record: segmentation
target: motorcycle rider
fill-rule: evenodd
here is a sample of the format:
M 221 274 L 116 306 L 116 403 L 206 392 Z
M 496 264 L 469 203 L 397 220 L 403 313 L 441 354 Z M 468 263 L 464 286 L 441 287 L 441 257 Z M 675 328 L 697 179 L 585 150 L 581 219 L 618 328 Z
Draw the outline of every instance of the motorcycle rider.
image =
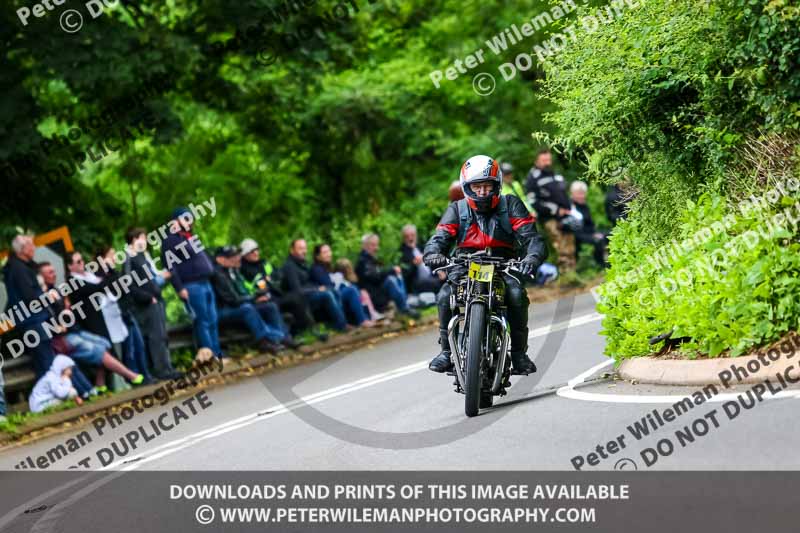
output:
M 509 258 L 524 257 L 517 269 L 524 277 L 534 274 L 547 256 L 545 243 L 535 229 L 535 219 L 518 197 L 508 195 L 500 196 L 504 177 L 496 159 L 483 155 L 477 155 L 467 160 L 461 168 L 460 183 L 466 198 L 449 204 L 433 236 L 425 246 L 423 257 L 425 264 L 434 269 L 448 264 L 447 256 L 455 244 L 457 253 L 471 253 L 491 247 L 493 255 Z M 529 302 L 525 288 L 515 279 L 506 274 L 506 301 L 510 329 L 512 366 L 515 374 L 528 374 L 536 371 L 535 365 L 527 356 L 528 326 L 527 328 Z M 447 334 L 447 326 L 452 316 L 450 306 L 451 284 L 443 285 L 438 297 L 441 352 L 430 362 L 429 369 L 435 372 L 446 372 L 452 368 L 451 351 Z M 454 282 L 466 275 L 466 266 L 449 269 L 448 278 Z

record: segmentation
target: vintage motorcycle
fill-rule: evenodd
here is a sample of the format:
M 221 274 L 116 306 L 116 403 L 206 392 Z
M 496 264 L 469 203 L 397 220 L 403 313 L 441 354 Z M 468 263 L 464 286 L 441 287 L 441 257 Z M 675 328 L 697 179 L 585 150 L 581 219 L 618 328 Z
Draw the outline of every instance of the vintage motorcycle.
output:
M 492 407 L 494 395 L 504 396 L 510 384 L 510 340 L 505 301 L 506 284 L 503 275 L 518 279 L 510 272 L 521 261 L 492 256 L 490 248 L 471 254 L 464 254 L 451 258 L 448 264 L 435 270 L 445 270 L 459 267 L 466 268 L 465 276 L 449 282 L 452 288 L 450 303 L 453 316 L 447 327 L 454 369 L 456 392 L 465 393 L 465 414 L 469 417 L 477 416 L 480 408 Z

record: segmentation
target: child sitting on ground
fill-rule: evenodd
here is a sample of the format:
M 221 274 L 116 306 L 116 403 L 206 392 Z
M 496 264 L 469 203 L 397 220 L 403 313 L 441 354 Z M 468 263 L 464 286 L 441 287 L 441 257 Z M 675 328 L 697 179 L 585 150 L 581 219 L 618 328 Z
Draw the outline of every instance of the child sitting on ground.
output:
M 56 355 L 49 370 L 36 384 L 29 399 L 30 411 L 36 413 L 59 404 L 68 399 L 74 399 L 79 406 L 82 402 L 71 382 L 72 369 L 75 364 L 72 359 L 64 355 Z

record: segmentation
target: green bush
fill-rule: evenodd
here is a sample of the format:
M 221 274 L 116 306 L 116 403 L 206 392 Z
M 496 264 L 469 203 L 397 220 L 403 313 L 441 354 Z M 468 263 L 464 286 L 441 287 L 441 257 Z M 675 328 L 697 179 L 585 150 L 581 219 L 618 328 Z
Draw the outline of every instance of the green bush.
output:
M 745 174 L 730 179 L 729 166 L 736 163 L 737 151 L 749 135 L 763 131 L 783 133 L 800 129 L 800 79 L 797 60 L 800 50 L 800 10 L 784 1 L 734 0 L 683 3 L 653 0 L 626 4 L 611 24 L 601 24 L 596 32 L 576 31 L 576 38 L 547 63 L 548 76 L 543 85 L 544 93 L 558 106 L 547 118 L 559 127 L 559 139 L 568 152 L 585 157 L 590 174 L 610 182 L 628 179 L 640 193 L 632 208 L 651 242 L 669 241 L 676 229 L 675 208 L 709 190 L 726 194 L 728 187 L 748 178 Z M 595 9 L 586 7 L 580 16 L 595 14 Z
M 557 106 L 547 117 L 559 129 L 557 140 L 568 154 L 584 160 L 591 176 L 610 183 L 622 181 L 635 196 L 627 222 L 616 227 L 611 238 L 611 265 L 600 308 L 605 313 L 604 332 L 608 338 L 607 353 L 621 359 L 653 352 L 647 338 L 674 329 L 674 336 L 695 339 L 684 346 L 686 353 L 738 354 L 798 326 L 798 287 L 794 275 L 798 268 L 796 227 L 773 233 L 748 245 L 744 236 L 775 214 L 773 208 L 739 217 L 727 227 L 723 226 L 744 196 L 764 194 L 772 176 L 792 173 L 800 124 L 800 8 L 785 0 L 722 0 L 718 2 L 675 2 L 651 0 L 645 2 L 615 3 L 620 9 L 610 24 L 600 24 L 595 32 L 577 31 L 575 40 L 548 60 L 543 91 Z M 646 259 L 716 225 L 717 229 L 698 246 L 680 252 L 667 264 L 653 265 Z M 724 264 L 708 265 L 708 259 L 730 251 Z M 595 14 L 595 7 L 584 7 L 579 17 Z
M 797 328 L 800 315 L 800 246 L 799 242 L 800 195 L 782 197 L 779 203 L 764 210 L 753 210 L 745 214 L 729 208 L 719 196 L 706 193 L 697 202 L 687 201 L 679 216 L 679 228 L 674 241 L 660 247 L 648 245 L 637 220 L 620 223 L 611 244 L 612 267 L 607 274 L 607 283 L 600 287 L 601 302 L 598 308 L 604 314 L 603 333 L 609 338 L 605 352 L 618 358 L 645 355 L 653 351 L 648 342 L 648 338 L 674 329 L 673 337 L 692 337 L 693 341 L 682 346 L 682 351 L 691 355 L 701 352 L 714 357 L 729 349 L 732 356 L 738 355 L 750 348 L 778 338 L 785 333 Z M 792 216 L 783 224 L 773 225 L 774 216 L 786 212 Z

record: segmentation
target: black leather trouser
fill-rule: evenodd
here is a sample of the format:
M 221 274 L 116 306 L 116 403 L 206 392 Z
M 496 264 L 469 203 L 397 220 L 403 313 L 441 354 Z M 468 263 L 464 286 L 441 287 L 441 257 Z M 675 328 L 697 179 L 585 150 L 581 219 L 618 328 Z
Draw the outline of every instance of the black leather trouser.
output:
M 527 290 L 515 279 L 507 275 L 504 276 L 506 284 L 506 294 L 507 318 L 509 323 L 511 344 L 511 353 L 527 353 L 528 327 L 527 328 L 529 302 Z M 450 308 L 450 298 L 453 288 L 450 283 L 446 283 L 439 292 L 437 301 L 440 324 L 440 342 L 443 349 L 449 350 L 449 343 L 447 337 L 447 326 L 452 316 L 452 312 Z

